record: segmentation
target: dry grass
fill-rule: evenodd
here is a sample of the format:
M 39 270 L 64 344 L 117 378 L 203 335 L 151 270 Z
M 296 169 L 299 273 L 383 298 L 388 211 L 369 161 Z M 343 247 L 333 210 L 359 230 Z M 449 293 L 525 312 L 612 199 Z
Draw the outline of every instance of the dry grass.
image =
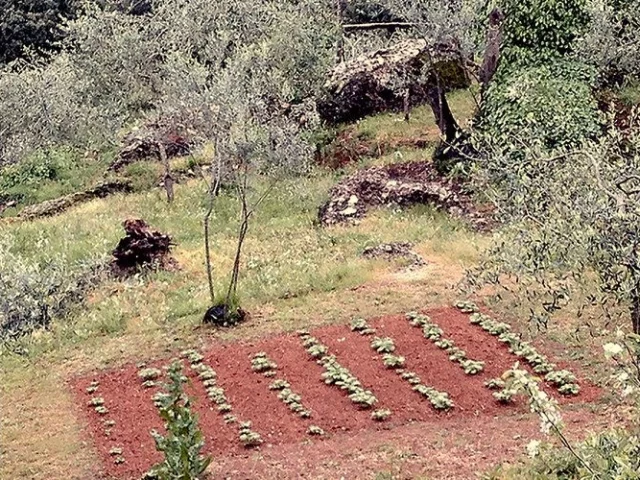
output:
M 0 403 L 2 410 L 0 455 L 2 459 L 0 466 L 0 478 L 11 479 L 49 480 L 53 479 L 86 480 L 94 469 L 97 461 L 93 454 L 93 450 L 87 447 L 83 432 L 83 428 L 75 414 L 75 410 L 62 376 L 53 369 L 28 368 L 27 370 L 8 375 L 2 371 L 2 383 L 0 395 Z

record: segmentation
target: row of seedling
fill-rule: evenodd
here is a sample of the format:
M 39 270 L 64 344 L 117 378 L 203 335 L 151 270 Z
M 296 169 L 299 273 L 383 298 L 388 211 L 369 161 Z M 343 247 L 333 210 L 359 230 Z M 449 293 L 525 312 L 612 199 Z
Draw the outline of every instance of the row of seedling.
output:
M 442 349 L 448 354 L 449 360 L 458 364 L 467 375 L 475 375 L 483 371 L 484 367 L 484 362 L 471 359 L 468 358 L 466 352 L 462 349 L 456 346 L 453 340 L 445 338 L 443 330 L 436 324 L 432 322 L 429 316 L 414 312 L 410 312 L 405 315 L 412 326 L 421 328 L 423 332 L 424 337 L 433 342 L 437 347 Z
M 92 381 L 90 385 L 86 389 L 87 394 L 92 396 L 88 404 L 88 406 L 92 407 L 97 414 L 101 416 L 106 416 L 109 412 L 108 408 L 106 407 L 104 398 L 98 395 L 95 395 L 99 389 L 99 381 Z M 121 464 L 126 461 L 122 455 L 123 451 L 121 447 L 113 446 L 108 453 L 114 458 L 114 464 Z M 105 436 L 110 438 L 112 430 L 115 425 L 115 421 L 110 419 L 105 419 L 103 422 Z
M 556 370 L 556 365 L 550 362 L 546 356 L 538 352 L 535 347 L 528 342 L 522 341 L 518 335 L 511 331 L 510 325 L 506 323 L 497 321 L 486 315 L 478 312 L 476 312 L 470 315 L 470 322 L 481 327 L 481 328 L 497 338 L 500 342 L 508 345 L 510 352 L 523 359 L 530 365 L 534 372 L 545 376 L 545 380 L 556 388 L 559 393 L 566 395 L 576 395 L 581 391 L 574 374 L 567 370 Z
M 330 355 L 327 346 L 323 344 L 316 338 L 312 336 L 306 331 L 300 331 L 299 335 L 307 352 L 324 368 L 322 378 L 325 384 L 334 386 L 346 391 L 350 400 L 359 407 L 363 409 L 369 409 L 379 402 L 371 391 L 364 388 L 359 380 L 346 368 L 339 363 L 334 355 Z
M 307 408 L 303 405 L 301 396 L 293 391 L 290 384 L 285 379 L 275 378 L 277 375 L 277 364 L 270 359 L 265 352 L 259 352 L 252 357 L 251 362 L 252 370 L 274 380 L 269 384 L 269 389 L 278 392 L 278 398 L 287 405 L 290 410 L 302 418 L 310 418 L 312 413 L 310 409 Z M 307 430 L 308 435 L 324 435 L 324 429 L 315 425 L 310 425 Z
M 239 427 L 239 441 L 246 447 L 253 447 L 262 444 L 262 437 L 256 432 L 251 429 L 251 422 L 240 422 L 232 412 L 233 409 L 226 395 L 223 387 L 218 384 L 217 379 L 217 375 L 213 368 L 203 362 L 204 358 L 202 354 L 194 350 L 183 351 L 181 355 L 189 361 L 191 369 L 195 371 L 206 392 L 208 399 L 217 406 L 218 412 L 223 415 L 223 418 L 226 424 L 238 423 Z
M 273 377 L 274 379 L 269 386 L 270 390 L 277 392 L 278 398 L 294 413 L 302 418 L 310 418 L 312 414 L 310 410 L 303 405 L 301 395 L 293 391 L 289 382 L 281 378 L 277 378 L 277 364 L 269 359 L 265 352 L 260 352 L 253 356 L 251 362 L 253 371 L 262 374 L 267 377 Z
M 435 409 L 440 410 L 448 410 L 454 405 L 449 396 L 446 392 L 441 392 L 430 386 L 423 384 L 419 376 L 415 373 L 404 369 L 405 362 L 405 358 L 395 354 L 396 348 L 393 339 L 386 337 L 376 337 L 372 339 L 371 346 L 376 352 L 382 356 L 383 364 L 388 368 L 392 369 L 404 380 L 411 385 L 412 389 L 420 394 L 428 400 Z M 368 325 L 365 320 L 357 319 L 352 322 L 351 329 L 363 335 L 371 335 L 376 331 Z

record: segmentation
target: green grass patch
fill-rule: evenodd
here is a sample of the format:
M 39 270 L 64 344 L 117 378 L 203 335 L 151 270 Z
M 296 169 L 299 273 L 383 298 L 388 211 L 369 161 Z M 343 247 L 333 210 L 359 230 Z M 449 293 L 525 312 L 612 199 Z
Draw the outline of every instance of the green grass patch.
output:
M 141 217 L 154 227 L 173 236 L 177 244 L 175 255 L 182 268 L 176 272 L 158 272 L 124 282 L 111 281 L 99 287 L 93 295 L 88 307 L 54 323 L 52 331 L 39 337 L 40 346 L 30 345 L 28 349 L 36 355 L 96 336 L 109 336 L 165 329 L 169 325 L 189 328 L 198 324 L 209 304 L 208 289 L 204 265 L 202 224 L 206 203 L 204 182 L 193 181 L 176 187 L 176 201 L 169 206 L 160 190 L 128 195 L 117 195 L 78 206 L 60 216 L 7 225 L 5 231 L 15 252 L 37 262 L 55 258 L 73 270 L 88 262 L 107 258 L 123 233 L 121 224 L 126 218 Z M 260 309 L 266 304 L 280 304 L 291 300 L 344 291 L 373 279 L 377 272 L 401 268 L 402 262 L 388 263 L 363 259 L 360 254 L 365 247 L 390 241 L 412 241 L 437 254 L 459 253 L 454 245 L 465 245 L 463 256 L 471 259 L 475 236 L 457 221 L 427 207 L 420 206 L 405 210 L 383 209 L 373 211 L 360 225 L 321 228 L 316 225 L 317 210 L 335 179 L 333 175 L 319 171 L 307 178 L 287 179 L 280 182 L 253 217 L 243 254 L 239 293 L 243 308 L 250 312 Z M 226 288 L 231 270 L 238 226 L 239 202 L 230 192 L 223 192 L 217 200 L 212 226 L 213 267 L 219 293 Z M 253 182 L 256 195 L 266 187 L 268 181 L 259 177 Z
M 404 113 L 384 113 L 365 118 L 357 123 L 357 133 L 365 138 L 369 138 L 390 141 L 396 140 L 421 138 L 438 132 L 430 106 L 424 105 L 412 109 L 409 122 L 404 121 Z M 446 96 L 455 117 L 462 127 L 466 127 L 469 120 L 473 117 L 476 107 L 474 96 L 474 89 L 453 91 Z
M 4 212 L 4 216 L 15 214 L 22 206 L 38 203 L 89 188 L 104 178 L 104 173 L 110 162 L 112 153 L 108 152 L 95 155 L 87 155 L 77 150 L 65 148 L 47 150 L 33 155 L 19 163 L 7 166 L 0 170 L 0 196 L 6 199 L 13 199 L 18 203 L 17 208 L 11 209 Z

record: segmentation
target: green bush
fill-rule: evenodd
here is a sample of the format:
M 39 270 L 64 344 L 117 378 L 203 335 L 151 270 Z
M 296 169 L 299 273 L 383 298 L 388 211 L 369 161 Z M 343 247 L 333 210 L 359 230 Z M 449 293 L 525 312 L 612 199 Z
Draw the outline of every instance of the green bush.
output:
M 17 186 L 36 185 L 48 180 L 53 180 L 57 178 L 62 170 L 69 167 L 72 162 L 64 152 L 40 152 L 28 157 L 20 163 L 9 165 L 0 170 L 0 193 Z
M 84 282 L 72 269 L 64 267 L 59 263 L 49 260 L 39 263 L 29 262 L 19 255 L 12 252 L 11 245 L 5 241 L 0 241 L 0 342 L 4 343 L 21 337 L 37 329 L 48 328 L 53 318 L 65 315 L 73 305 L 82 299 L 84 290 L 92 280 L 90 276 L 86 276 Z
M 576 146 L 586 139 L 596 136 L 600 129 L 600 124 L 596 102 L 592 95 L 592 86 L 596 73 L 591 67 L 569 60 L 558 60 L 552 63 L 529 66 L 506 72 L 501 72 L 485 94 L 483 105 L 483 115 L 478 124 L 480 130 L 506 145 L 521 141 L 535 141 L 550 149 L 561 147 Z
M 575 40 L 585 31 L 589 23 L 588 0 L 503 0 L 502 5 L 505 15 L 505 21 L 503 27 L 504 37 L 502 62 L 507 64 L 520 63 L 524 56 L 527 61 L 533 56 L 544 62 L 571 53 L 573 49 Z
M 0 198 L 7 200 L 16 200 L 19 204 L 18 209 L 23 205 L 33 204 L 59 197 L 91 187 L 103 180 L 105 171 L 113 155 L 113 152 L 105 151 L 93 156 L 86 155 L 81 151 L 69 148 L 57 147 L 39 151 L 25 157 L 21 162 L 8 165 L 0 169 Z M 5 214 L 9 213 L 8 209 Z

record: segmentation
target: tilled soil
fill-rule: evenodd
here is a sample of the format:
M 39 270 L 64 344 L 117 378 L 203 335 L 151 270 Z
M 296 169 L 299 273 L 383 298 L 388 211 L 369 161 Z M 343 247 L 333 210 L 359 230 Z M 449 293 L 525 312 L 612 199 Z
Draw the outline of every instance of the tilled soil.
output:
M 309 443 L 328 446 L 367 433 L 370 443 L 376 431 L 386 438 L 394 431 L 402 432 L 411 425 L 425 423 L 431 436 L 442 429 L 448 431 L 466 420 L 481 430 L 487 422 L 487 440 L 493 435 L 490 425 L 498 418 L 509 418 L 526 412 L 522 401 L 510 407 L 499 404 L 483 384 L 487 379 L 499 376 L 518 360 L 504 345 L 478 327 L 470 324 L 467 316 L 452 308 L 442 308 L 426 312 L 471 359 L 485 361 L 485 370 L 476 376 L 466 376 L 459 365 L 450 361 L 445 353 L 422 336 L 421 329 L 410 326 L 404 315 L 383 317 L 369 321 L 378 336 L 388 336 L 394 340 L 397 354 L 406 357 L 406 369 L 416 372 L 424 383 L 449 394 L 455 407 L 447 413 L 435 411 L 426 399 L 417 393 L 392 370 L 385 368 L 379 355 L 370 348 L 371 337 L 352 332 L 348 325 L 322 327 L 310 332 L 328 347 L 342 365 L 350 370 L 380 400 L 375 408 L 389 408 L 393 414 L 385 423 L 371 420 L 370 411 L 358 409 L 336 386 L 325 385 L 321 378 L 324 369 L 306 353 L 299 338 L 293 334 L 273 336 L 253 342 L 238 342 L 214 346 L 204 354 L 206 363 L 214 369 L 238 420 L 252 422 L 252 428 L 261 435 L 264 442 L 258 449 L 245 449 L 238 440 L 238 425 L 225 423 L 214 405 L 207 400 L 204 389 L 191 370 L 186 369 L 192 381 L 187 393 L 196 397 L 195 408 L 206 439 L 206 452 L 213 454 L 222 468 L 255 468 L 262 456 L 276 455 L 270 462 L 292 464 L 291 459 L 278 459 L 276 451 L 292 453 L 296 444 L 306 451 Z M 157 388 L 143 389 L 136 365 L 130 364 L 120 369 L 100 372 L 70 382 L 81 414 L 86 420 L 89 434 L 102 460 L 102 475 L 123 479 L 136 478 L 160 459 L 149 431 L 162 425 L 151 399 Z M 278 365 L 277 378 L 286 378 L 294 392 L 301 395 L 303 404 L 312 411 L 311 419 L 303 419 L 292 413 L 268 386 L 273 380 L 251 370 L 250 357 L 263 350 Z M 593 401 L 601 395 L 598 388 L 581 379 L 581 392 L 576 398 L 561 397 L 551 388 L 546 389 L 562 403 Z M 102 396 L 110 413 L 100 416 L 87 404 L 92 396 Z M 310 437 L 306 430 L 311 424 L 319 426 L 327 433 L 322 437 Z M 122 448 L 125 462 L 117 465 L 110 450 L 115 447 Z M 84 390 L 94 380 L 100 381 L 98 390 L 91 395 Z M 105 429 L 104 420 L 115 420 L 113 428 Z M 241 470 L 236 478 L 259 478 L 258 471 L 255 477 L 244 477 Z M 168 359 L 149 366 L 160 366 L 168 363 Z M 290 472 L 288 478 L 296 478 L 295 472 Z M 579 376 L 575 368 L 568 366 Z

